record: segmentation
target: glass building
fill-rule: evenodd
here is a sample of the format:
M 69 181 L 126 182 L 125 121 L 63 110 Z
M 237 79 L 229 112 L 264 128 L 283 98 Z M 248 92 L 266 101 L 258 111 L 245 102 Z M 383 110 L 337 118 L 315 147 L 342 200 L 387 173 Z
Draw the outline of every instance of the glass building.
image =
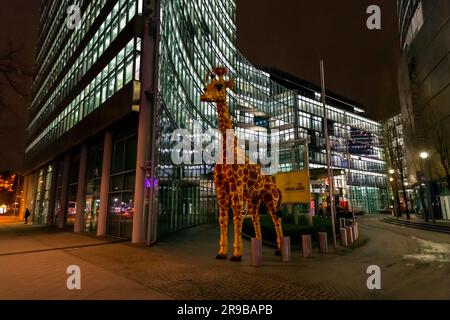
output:
M 450 2 L 446 0 L 427 1 L 417 0 L 398 0 L 397 4 L 399 24 L 401 53 L 400 57 L 398 77 L 400 103 L 408 172 L 408 183 L 419 194 L 423 193 L 421 186 L 424 182 L 424 172 L 429 171 L 430 193 L 429 205 L 422 204 L 421 207 L 428 207 L 427 211 L 431 211 L 430 207 L 433 206 L 434 216 L 448 218 L 450 210 L 450 183 L 448 165 L 444 159 L 450 142 L 450 46 L 448 40 L 450 36 Z M 420 153 L 427 151 L 431 155 L 424 165 L 419 158 Z
M 74 30 L 66 27 L 67 5 L 62 1 L 43 1 L 37 59 L 37 74 L 33 87 L 33 98 L 30 108 L 26 154 L 27 173 L 25 188 L 27 205 L 30 209 L 34 223 L 46 223 L 73 230 L 129 238 L 134 242 L 152 242 L 174 231 L 216 219 L 217 205 L 212 177 L 213 163 L 175 165 L 171 158 L 173 130 L 185 129 L 195 138 L 203 133 L 195 131 L 199 124 L 203 132 L 217 127 L 216 105 L 199 102 L 207 70 L 216 65 L 225 65 L 236 82 L 234 90 L 229 92 L 228 103 L 238 137 L 245 141 L 254 139 L 269 146 L 275 131 L 280 145 L 280 171 L 288 171 L 305 166 L 295 155 L 301 152 L 298 141 L 308 141 L 310 169 L 317 172 L 317 194 L 323 193 L 323 170 L 325 162 L 323 110 L 318 89 L 288 82 L 288 78 L 257 69 L 239 53 L 236 47 L 235 0 L 163 0 L 159 1 L 127 0 L 80 0 L 75 2 L 81 9 L 81 23 Z M 388 203 L 384 163 L 379 145 L 380 124 L 361 115 L 362 108 L 331 96 L 327 97 L 328 126 L 332 143 L 332 156 L 336 185 L 336 201 L 346 203 L 351 194 L 355 206 L 369 213 L 384 209 Z

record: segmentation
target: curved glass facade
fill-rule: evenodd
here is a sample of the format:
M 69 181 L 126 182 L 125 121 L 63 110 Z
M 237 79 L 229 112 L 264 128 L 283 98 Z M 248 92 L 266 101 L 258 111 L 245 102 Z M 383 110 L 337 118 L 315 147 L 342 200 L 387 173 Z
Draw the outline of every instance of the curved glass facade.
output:
M 237 136 L 245 141 L 256 137 L 257 141 L 268 143 L 270 134 L 276 128 L 280 146 L 280 171 L 289 171 L 293 169 L 291 153 L 292 142 L 307 138 L 310 145 L 310 168 L 321 168 L 325 167 L 325 153 L 323 139 L 323 112 L 321 102 L 314 98 L 315 92 L 310 95 L 286 88 L 271 79 L 269 74 L 257 69 L 240 54 L 236 48 L 235 0 L 161 0 L 161 35 L 159 92 L 161 110 L 158 121 L 158 171 L 159 235 L 202 222 L 214 219 L 217 211 L 212 176 L 213 166 L 204 163 L 200 165 L 174 165 L 171 159 L 171 151 L 174 144 L 170 138 L 175 129 L 186 129 L 195 136 L 194 124 L 200 123 L 203 130 L 217 127 L 217 116 L 214 104 L 200 102 L 200 96 L 203 90 L 207 70 L 216 65 L 226 66 L 235 81 L 235 89 L 229 92 L 228 103 Z M 333 167 L 346 169 L 348 165 L 346 153 L 347 141 L 349 146 L 354 203 L 370 213 L 386 208 L 388 202 L 384 164 L 378 139 L 380 125 L 353 112 L 346 112 L 329 104 L 328 116 L 333 149 Z M 342 198 L 346 198 L 348 187 L 343 175 L 337 178 L 337 187 L 342 189 Z
M 423 24 L 423 16 L 421 0 L 397 0 L 397 9 L 399 22 L 400 40 L 401 48 L 404 48 L 411 44 L 415 36 L 420 29 Z
M 217 65 L 226 66 L 235 82 L 234 89 L 227 92 L 232 123 L 238 138 L 248 145 L 250 140 L 258 142 L 259 152 L 264 153 L 273 161 L 273 142 L 277 142 L 279 155 L 277 171 L 290 171 L 304 166 L 298 144 L 306 139 L 309 143 L 309 160 L 311 171 L 326 171 L 321 94 L 309 88 L 291 86 L 270 74 L 256 68 L 240 54 L 236 47 L 235 0 L 162 0 L 155 2 L 140 0 L 75 0 L 74 4 L 79 5 L 83 16 L 79 29 L 55 28 L 55 24 L 63 24 L 67 6 L 65 2 L 44 1 L 37 61 L 39 71 L 34 83 L 28 128 L 27 164 L 29 168 L 27 201 L 37 223 L 52 223 L 61 228 L 79 218 L 74 229 L 129 238 L 146 223 L 153 242 L 154 231 L 153 198 L 158 206 L 158 236 L 215 219 L 217 214 L 216 196 L 212 178 L 213 162 L 175 165 L 171 158 L 175 142 L 171 138 L 176 129 L 185 129 L 190 138 L 198 139 L 207 137 L 206 131 L 217 128 L 217 113 L 215 104 L 199 102 L 207 71 Z M 345 171 L 336 179 L 338 201 L 345 202 L 352 189 L 353 202 L 368 213 L 387 207 L 385 170 L 378 139 L 379 124 L 360 115 L 361 109 L 327 96 L 328 125 L 332 146 L 332 159 L 335 169 L 352 169 L 347 180 Z M 160 3 L 160 34 L 158 64 L 158 108 L 156 135 L 157 172 L 154 182 L 149 175 L 143 184 L 135 177 L 143 167 L 146 144 L 150 140 L 140 139 L 139 109 L 148 102 L 138 98 L 140 93 L 148 89 L 144 72 L 153 66 L 153 59 L 142 59 L 148 41 L 155 41 L 153 31 L 146 28 L 146 23 L 153 14 L 149 10 Z M 312 183 L 318 205 L 323 198 L 323 175 L 318 174 Z M 145 208 L 152 208 L 149 222 L 135 219 L 134 210 L 141 210 L 141 194 Z M 192 159 L 205 150 L 190 150 Z M 151 32 L 151 40 L 147 39 L 145 32 Z M 152 189 L 157 186 L 156 199 Z

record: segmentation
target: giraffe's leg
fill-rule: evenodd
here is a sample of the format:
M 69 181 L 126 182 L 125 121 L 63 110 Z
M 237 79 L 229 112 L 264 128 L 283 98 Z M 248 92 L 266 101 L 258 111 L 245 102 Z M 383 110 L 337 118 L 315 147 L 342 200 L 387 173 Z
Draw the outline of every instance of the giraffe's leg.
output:
M 259 240 L 259 239 L 263 238 L 261 237 L 261 233 L 260 218 L 259 213 L 260 199 L 259 198 L 255 198 L 250 201 L 249 202 L 249 214 L 251 215 L 253 223 L 255 234 L 255 238 Z
M 281 217 L 279 216 L 279 212 L 276 208 L 272 207 L 268 209 L 270 212 L 271 217 L 274 225 L 277 237 L 277 248 L 276 255 L 280 255 L 281 245 L 281 241 L 283 237 L 282 227 L 281 222 Z
M 271 186 L 269 190 L 263 195 L 263 200 L 271 216 L 272 221 L 276 232 L 277 240 L 276 238 L 277 244 L 277 248 L 276 255 L 281 255 L 281 241 L 283 237 L 281 218 L 282 217 L 280 207 L 281 203 L 281 198 L 280 194 L 278 190 L 275 186 Z
M 231 259 L 233 261 L 241 261 L 242 257 L 242 231 L 243 217 L 242 213 L 243 205 L 243 193 L 235 193 L 232 197 L 233 220 L 234 226 L 234 246 L 233 244 L 234 250 L 233 255 Z
M 227 193 L 222 189 L 217 188 L 217 192 L 219 199 L 218 203 L 219 207 L 219 214 L 220 234 L 219 251 L 215 259 L 227 259 L 228 247 L 228 208 L 229 198 Z

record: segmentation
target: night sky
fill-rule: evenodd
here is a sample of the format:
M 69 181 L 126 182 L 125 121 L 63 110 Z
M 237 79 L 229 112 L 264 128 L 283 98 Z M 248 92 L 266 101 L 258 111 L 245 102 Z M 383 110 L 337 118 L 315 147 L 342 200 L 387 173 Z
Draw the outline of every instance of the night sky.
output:
M 238 0 L 237 13 L 238 32 L 237 37 L 238 46 L 243 54 L 257 66 L 270 66 L 292 74 L 320 86 L 320 71 L 319 62 L 322 57 L 325 63 L 326 88 L 334 92 L 362 104 L 366 109 L 368 116 L 377 119 L 382 119 L 387 115 L 399 110 L 397 83 L 397 63 L 399 56 L 399 45 L 396 15 L 396 1 L 392 0 L 277 0 Z M 367 14 L 367 7 L 373 4 L 380 6 L 382 14 L 382 30 L 369 31 L 366 26 Z
M 325 60 L 326 84 L 328 89 L 342 96 L 348 97 L 366 107 L 367 115 L 377 119 L 383 118 L 399 109 L 396 76 L 398 55 L 398 39 L 394 0 L 277 0 L 237 0 L 238 49 L 257 66 L 270 66 L 292 74 L 303 79 L 319 85 L 319 61 L 321 57 Z M 0 0 L 0 52 L 4 51 L 9 39 L 24 50 L 18 59 L 26 66 L 32 66 L 34 59 L 38 25 L 40 0 Z M 24 145 L 27 101 L 12 94 L 6 93 L 8 107 L 0 106 L 0 170 L 8 169 L 21 170 Z M 382 10 L 382 31 L 371 31 L 366 28 L 366 8 L 372 4 L 378 4 Z M 5 97 L 5 87 L 0 89 Z
M 35 57 L 35 49 L 39 18 L 39 10 L 40 0 L 0 0 L 0 53 L 5 52 L 10 45 L 8 42 L 11 41 L 14 47 L 21 47 L 21 53 L 16 57 L 22 66 L 26 69 L 32 69 Z M 25 130 L 27 115 L 28 99 L 21 99 L 7 87 L 0 87 L 1 95 L 5 97 L 5 106 L 0 105 L 0 170 L 21 170 L 23 163 L 23 156 L 25 145 Z M 31 79 L 24 79 L 22 86 L 28 89 L 31 85 Z

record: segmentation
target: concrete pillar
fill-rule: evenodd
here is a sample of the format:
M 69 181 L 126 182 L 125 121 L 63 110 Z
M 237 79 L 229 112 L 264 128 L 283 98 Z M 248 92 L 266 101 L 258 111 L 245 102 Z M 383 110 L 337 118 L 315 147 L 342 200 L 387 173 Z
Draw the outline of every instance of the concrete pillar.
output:
M 348 245 L 349 245 L 353 244 L 354 240 L 353 233 L 353 229 L 350 225 L 349 227 L 346 227 L 347 233 L 347 237 Z
M 77 203 L 75 220 L 74 227 L 74 232 L 81 232 L 84 228 L 83 229 L 85 215 L 86 199 L 86 174 L 87 164 L 88 148 L 86 144 L 83 144 L 81 150 L 79 172 L 78 178 L 77 193 Z
M 311 235 L 302 235 L 302 249 L 303 257 L 311 257 L 312 253 L 312 246 Z
M 344 228 L 340 228 L 340 240 L 341 246 L 347 247 L 348 246 L 347 233 L 346 229 Z
M 27 194 L 27 206 L 31 214 L 28 220 L 31 224 L 33 220 L 36 196 L 37 188 L 37 184 L 38 172 L 36 171 L 29 175 L 29 186 Z
M 112 153 L 112 136 L 111 132 L 105 132 L 104 141 L 102 167 L 101 183 L 100 190 L 100 197 L 99 214 L 97 218 L 97 236 L 105 236 L 106 234 L 107 219 L 109 202 L 110 174 L 111 163 Z
M 30 179 L 28 174 L 27 176 L 24 176 L 23 186 L 22 191 L 23 191 L 21 195 L 20 201 L 19 220 L 24 220 L 24 214 L 27 206 L 27 204 L 28 206 L 26 197 L 28 193 L 29 183 Z
M 320 232 L 318 233 L 319 237 L 319 252 L 322 253 L 327 253 L 328 251 L 327 233 L 325 232 Z
M 154 115 L 152 118 L 152 109 L 156 108 L 157 104 L 157 100 L 156 96 L 157 92 L 156 82 L 157 70 L 158 66 L 156 60 L 158 49 L 158 42 L 154 34 L 149 32 L 152 28 L 152 19 L 146 18 L 144 24 L 142 42 L 141 73 L 140 77 L 141 81 L 138 134 L 137 147 L 135 188 L 134 201 L 134 210 L 132 236 L 132 243 L 145 243 L 145 231 L 148 226 L 144 226 L 145 218 L 145 207 L 144 203 L 145 197 L 145 182 L 146 174 L 149 169 L 151 157 L 150 154 L 150 146 L 155 135 L 151 134 L 154 128 Z M 148 10 L 155 12 L 159 12 L 159 1 L 152 1 Z
M 284 237 L 282 238 L 281 247 L 281 260 L 284 262 L 290 262 L 291 260 L 291 244 L 290 237 Z
M 252 238 L 251 241 L 251 260 L 252 266 L 262 266 L 263 264 L 262 251 L 262 240 L 260 239 Z
M 61 196 L 60 209 L 59 216 L 57 222 L 57 227 L 60 229 L 64 228 L 66 221 L 67 212 L 68 204 L 68 191 L 69 185 L 70 165 L 71 157 L 70 153 L 66 153 L 64 159 L 63 170 L 62 183 Z
M 57 189 L 58 167 L 58 162 L 56 159 L 52 164 L 52 174 L 50 191 L 48 207 L 47 224 L 52 225 L 54 225 L 55 220 L 54 217 L 55 211 L 56 193 Z

